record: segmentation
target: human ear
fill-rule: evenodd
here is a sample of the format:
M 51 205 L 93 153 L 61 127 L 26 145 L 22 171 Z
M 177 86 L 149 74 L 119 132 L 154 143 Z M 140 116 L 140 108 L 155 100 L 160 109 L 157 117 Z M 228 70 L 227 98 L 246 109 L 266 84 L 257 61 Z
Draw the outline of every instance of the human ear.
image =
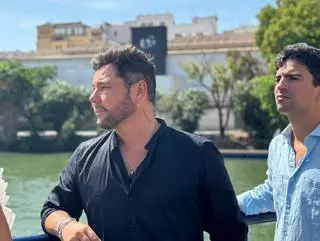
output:
M 147 92 L 147 85 L 145 80 L 140 80 L 132 86 L 134 91 L 134 97 L 133 99 L 137 102 L 135 103 L 140 103 L 141 101 L 146 100 L 148 95 Z

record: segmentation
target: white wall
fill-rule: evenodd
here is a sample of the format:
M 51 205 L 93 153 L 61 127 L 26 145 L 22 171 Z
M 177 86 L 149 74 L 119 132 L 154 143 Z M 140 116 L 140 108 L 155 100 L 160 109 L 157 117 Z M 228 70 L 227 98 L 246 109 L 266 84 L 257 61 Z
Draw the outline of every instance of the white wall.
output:
M 23 65 L 27 67 L 40 66 L 54 66 L 57 68 L 58 78 L 59 80 L 63 80 L 67 81 L 72 84 L 78 85 L 82 85 L 88 88 L 92 87 L 91 86 L 91 82 L 94 72 L 90 64 L 90 58 L 75 58 L 73 59 L 52 59 L 30 60 L 23 60 Z
M 176 54 L 168 55 L 166 61 L 167 75 L 156 76 L 157 82 L 157 90 L 163 93 L 167 93 L 171 90 L 180 90 L 190 88 L 196 88 L 204 90 L 197 81 L 188 81 L 187 75 L 183 71 L 181 68 L 181 64 L 191 61 L 197 61 L 201 62 L 205 57 L 209 62 L 222 64 L 226 62 L 226 52 L 214 52 L 206 55 L 200 54 Z M 53 59 L 31 60 L 22 60 L 23 64 L 27 67 L 48 65 L 57 67 L 59 80 L 64 80 L 76 85 L 82 85 L 88 88 L 91 88 L 91 83 L 94 72 L 90 64 L 91 59 L 89 57 L 85 58 Z M 213 129 L 218 129 L 218 116 L 216 110 L 210 110 L 202 117 L 201 122 L 200 129 L 204 130 Z M 235 128 L 235 123 L 234 116 L 231 114 L 229 128 Z M 251 53 L 256 57 L 260 57 L 260 54 L 256 51 Z M 211 85 L 211 80 L 207 78 L 207 84 Z
M 194 88 L 199 88 L 199 84 L 195 81 L 187 81 L 187 75 L 183 71 L 181 67 L 182 64 L 192 61 L 201 62 L 205 60 L 211 63 L 226 64 L 226 52 L 213 52 L 215 53 L 201 54 L 171 54 L 166 56 L 166 65 L 167 75 L 163 76 L 157 76 L 157 83 L 159 91 L 166 92 L 171 88 L 177 89 Z M 91 58 L 88 57 L 84 58 L 79 58 L 41 59 L 35 60 L 31 59 L 25 60 L 21 60 L 26 67 L 31 66 L 43 66 L 48 65 L 57 67 L 58 75 L 58 79 L 67 81 L 73 84 L 83 85 L 89 88 L 91 87 L 91 82 L 94 72 L 90 63 Z M 261 58 L 259 51 L 251 52 L 254 57 Z
M 58 71 L 58 79 L 67 81 L 73 84 L 82 85 L 89 87 L 91 86 L 91 82 L 94 71 L 93 70 L 90 63 L 91 58 L 87 57 L 88 58 L 62 58 L 58 59 L 54 58 L 48 59 L 38 59 L 36 60 L 32 59 L 22 60 L 23 64 L 27 67 L 36 66 L 46 66 L 44 65 L 56 66 Z M 167 91 L 169 87 L 176 88 L 182 88 L 193 87 L 195 84 L 185 81 L 186 75 L 181 68 L 181 64 L 185 63 L 192 60 L 199 61 L 204 57 L 200 54 L 175 54 L 173 55 L 167 55 L 166 62 L 167 76 L 158 76 L 158 85 L 160 91 Z M 207 59 L 216 63 L 225 63 L 225 53 L 214 53 L 206 55 Z M 169 86 L 168 82 L 173 82 Z M 162 82 L 167 82 L 163 85 Z
M 129 43 L 131 40 L 131 34 L 130 25 L 112 25 L 108 26 L 104 25 L 104 39 L 114 41 L 123 44 Z
M 193 23 L 189 24 L 185 24 L 173 25 L 169 28 L 168 29 L 168 38 L 169 40 L 175 38 L 177 34 L 180 34 L 182 36 L 195 36 L 199 34 L 208 35 L 212 35 L 216 34 L 215 25 L 210 23 L 200 23 L 196 24 Z

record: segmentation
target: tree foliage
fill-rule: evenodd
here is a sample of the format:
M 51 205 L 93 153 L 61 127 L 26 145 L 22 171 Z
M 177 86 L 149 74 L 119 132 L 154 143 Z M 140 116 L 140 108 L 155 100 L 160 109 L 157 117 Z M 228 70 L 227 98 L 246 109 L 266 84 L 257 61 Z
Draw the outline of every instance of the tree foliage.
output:
M 74 121 L 73 125 L 68 124 L 69 130 L 72 125 L 74 127 L 72 131 L 74 131 L 77 125 L 75 125 L 76 121 L 80 119 L 84 119 L 92 114 L 91 109 L 89 102 L 90 90 L 85 88 L 81 86 L 71 86 L 68 82 L 64 81 L 55 81 L 50 83 L 44 88 L 42 93 L 43 97 L 43 101 L 41 109 L 41 113 L 43 118 L 46 122 L 51 123 L 54 130 L 58 132 L 59 135 L 63 134 L 62 132 L 65 122 L 70 120 Z
M 274 83 L 275 85 L 274 77 L 270 75 L 264 75 L 266 76 L 261 76 L 257 77 L 252 80 L 252 92 L 251 92 L 254 97 L 258 99 L 261 104 L 261 108 L 269 114 L 272 119 L 274 127 L 274 129 L 283 129 L 288 123 L 288 121 L 286 117 L 282 115 L 277 111 L 275 102 L 274 93 Z
M 56 69 L 50 66 L 26 68 L 18 61 L 4 60 L 0 62 L 0 148 L 6 148 L 16 141 L 17 135 L 21 118 L 24 118 L 27 122 L 32 135 L 37 139 L 38 132 L 44 126 L 52 126 L 57 130 L 59 134 L 64 133 L 63 138 L 71 137 L 76 129 L 82 121 L 82 123 L 91 121 L 93 116 L 89 103 L 89 90 L 83 87 L 73 86 L 63 81 L 56 81 Z M 92 117 L 86 120 L 88 116 Z
M 159 99 L 158 106 L 160 112 L 165 113 L 169 113 L 174 125 L 185 131 L 192 133 L 198 129 L 200 120 L 205 111 L 208 107 L 209 103 L 208 95 L 204 91 L 200 91 L 195 89 L 188 89 L 183 91 L 177 92 L 173 92 L 169 94 L 163 95 L 161 99 Z
M 286 45 L 301 42 L 305 42 L 316 47 L 320 47 L 320 0 L 278 0 L 276 6 L 266 5 L 257 16 L 259 21 L 259 27 L 256 33 L 256 43 L 265 58 L 269 64 L 270 70 L 272 70 L 275 55 L 283 49 Z
M 0 63 L 0 110 L 2 118 L 1 127 L 1 135 L 3 138 L 4 147 L 10 145 L 16 138 L 16 134 L 19 126 L 18 123 L 19 118 L 24 117 L 27 121 L 33 134 L 37 133 L 39 122 L 38 109 L 38 105 L 41 101 L 40 89 L 45 85 L 47 80 L 54 78 L 56 73 L 54 69 L 50 67 L 44 67 L 24 68 L 21 62 L 17 61 L 2 60 Z
M 220 134 L 221 138 L 225 136 L 225 131 L 228 126 L 230 115 L 233 108 L 234 94 L 233 96 L 234 86 L 237 81 L 248 81 L 255 76 L 263 73 L 263 69 L 260 67 L 261 63 L 248 52 L 242 54 L 238 52 L 229 52 L 227 55 L 227 65 L 218 64 L 208 61 L 204 55 L 203 62 L 192 61 L 182 65 L 183 70 L 188 74 L 189 79 L 197 81 L 200 85 L 211 93 L 212 99 L 212 105 L 217 108 L 218 114 Z M 209 81 L 212 84 L 208 84 Z

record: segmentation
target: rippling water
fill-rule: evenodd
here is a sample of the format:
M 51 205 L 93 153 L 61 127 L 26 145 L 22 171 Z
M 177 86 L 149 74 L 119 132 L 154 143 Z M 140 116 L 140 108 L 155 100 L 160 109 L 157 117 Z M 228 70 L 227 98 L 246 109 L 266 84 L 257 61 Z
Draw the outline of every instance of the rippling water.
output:
M 47 196 L 49 191 L 58 180 L 58 175 L 68 160 L 71 154 L 54 154 L 42 155 L 26 154 L 0 153 L 0 167 L 4 167 L 4 173 L 5 179 L 8 183 L 7 193 L 10 195 L 9 206 L 16 214 L 16 218 L 12 232 L 14 236 L 21 236 L 32 235 L 42 233 L 40 225 L 40 210 L 44 201 Z M 248 160 L 226 159 L 226 165 L 232 180 L 236 192 L 239 193 L 249 189 L 263 181 L 265 177 L 266 165 L 266 161 L 262 160 Z M 274 224 L 258 225 L 250 226 L 249 241 L 273 241 Z M 209 240 L 207 236 L 205 240 Z

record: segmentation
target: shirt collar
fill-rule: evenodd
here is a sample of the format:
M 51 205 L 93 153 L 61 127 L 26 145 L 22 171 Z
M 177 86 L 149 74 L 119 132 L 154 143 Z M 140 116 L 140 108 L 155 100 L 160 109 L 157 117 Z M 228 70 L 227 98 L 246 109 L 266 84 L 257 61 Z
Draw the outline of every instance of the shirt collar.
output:
M 156 143 L 158 139 L 167 128 L 167 124 L 166 123 L 163 119 L 157 118 L 156 119 L 160 124 L 159 128 L 158 129 L 145 146 L 145 149 L 149 151 L 154 148 Z M 112 132 L 110 136 L 110 147 L 111 151 L 119 146 L 120 140 L 120 139 L 115 130 L 112 130 Z
M 316 125 L 318 126 L 307 136 L 313 136 L 320 137 L 320 124 Z
M 281 134 L 290 144 L 291 140 L 292 132 L 292 127 L 290 123 L 289 125 L 287 125 L 285 129 L 281 132 Z M 320 124 L 318 124 L 318 126 L 314 129 L 313 129 L 311 133 L 309 133 L 305 139 L 307 139 L 311 136 L 313 136 L 320 137 Z
M 285 129 L 281 132 L 281 134 L 290 144 L 291 140 L 292 132 L 292 128 L 291 124 L 288 124 Z
M 159 128 L 158 129 L 148 142 L 145 146 L 145 149 L 149 151 L 153 150 L 159 138 L 165 131 L 168 128 L 167 125 L 163 119 L 157 118 L 156 119 L 160 124 Z
M 112 132 L 110 136 L 110 149 L 111 151 L 118 147 L 119 145 L 120 140 L 119 139 L 118 135 L 117 135 L 115 130 L 112 130 Z

